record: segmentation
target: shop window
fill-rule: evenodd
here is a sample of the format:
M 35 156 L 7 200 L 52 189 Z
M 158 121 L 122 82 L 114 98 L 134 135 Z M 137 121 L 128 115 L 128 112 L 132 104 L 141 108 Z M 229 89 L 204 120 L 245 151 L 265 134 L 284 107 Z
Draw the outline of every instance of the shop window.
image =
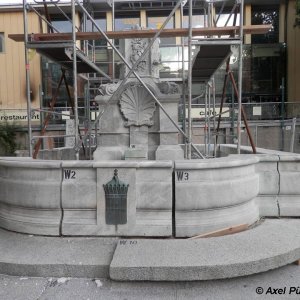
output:
M 252 85 L 252 91 L 256 93 L 273 94 L 280 94 L 280 89 L 282 78 L 285 73 L 285 47 L 282 47 L 280 43 L 276 45 L 252 45 L 251 73 Z
M 0 32 L 0 53 L 3 53 L 5 51 L 4 42 L 4 33 L 2 32 Z

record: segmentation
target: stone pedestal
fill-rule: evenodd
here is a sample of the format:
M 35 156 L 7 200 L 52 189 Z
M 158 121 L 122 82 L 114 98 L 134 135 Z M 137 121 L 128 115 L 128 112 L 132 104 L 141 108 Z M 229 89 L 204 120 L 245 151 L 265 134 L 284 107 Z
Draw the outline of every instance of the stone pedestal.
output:
M 148 160 L 148 153 L 147 149 L 145 149 L 137 147 L 129 147 L 125 152 L 125 160 Z
M 97 161 L 114 160 L 120 160 L 124 159 L 124 150 L 120 147 L 117 146 L 113 147 L 106 146 L 104 147 L 99 147 L 94 151 L 93 155 L 93 159 Z
M 67 119 L 66 122 L 66 135 L 74 135 L 74 137 L 66 137 L 65 142 L 65 147 L 72 148 L 75 146 L 75 133 L 76 135 L 75 120 L 73 119 Z
M 99 132 L 98 147 L 94 154 L 94 160 L 113 160 L 117 159 L 134 160 L 146 160 L 150 159 L 167 160 L 184 159 L 184 152 L 178 145 L 178 134 L 177 129 L 174 125 L 160 108 L 154 99 L 153 94 L 163 106 L 165 110 L 177 124 L 178 118 L 178 103 L 180 99 L 180 92 L 179 87 L 176 83 L 168 82 L 161 82 L 159 79 L 159 66 L 160 62 L 159 43 L 155 42 L 148 53 L 137 63 L 150 40 L 137 38 L 138 39 L 126 39 L 120 42 L 120 49 L 127 61 L 130 61 L 135 70 L 143 80 L 143 85 L 132 74 L 119 91 L 120 83 L 114 83 L 102 84 L 99 89 L 99 94 L 95 100 L 101 109 L 107 106 L 105 112 L 100 121 Z M 120 72 L 120 78 L 121 80 L 125 77 L 129 70 L 126 65 L 122 64 Z
M 144 125 L 139 127 L 134 126 L 130 126 L 130 147 L 125 152 L 125 160 L 148 160 L 148 127 Z
M 177 129 L 163 111 L 159 108 L 160 140 L 160 144 L 157 149 L 155 156 L 156 160 L 180 160 L 184 159 L 184 152 L 182 148 L 178 144 L 178 131 Z M 178 94 L 174 94 L 166 96 L 161 102 L 171 118 L 177 122 L 178 116 Z

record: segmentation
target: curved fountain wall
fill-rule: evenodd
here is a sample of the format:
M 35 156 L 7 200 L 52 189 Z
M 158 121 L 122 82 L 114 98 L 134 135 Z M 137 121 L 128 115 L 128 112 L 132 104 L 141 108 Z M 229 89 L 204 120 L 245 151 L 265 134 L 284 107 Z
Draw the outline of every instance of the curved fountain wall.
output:
M 243 223 L 251 224 L 263 216 L 300 216 L 300 190 L 298 182 L 300 177 L 300 155 L 267 153 L 259 155 L 231 155 L 226 158 L 219 158 L 207 160 L 177 161 L 56 161 L 34 160 L 27 158 L 0 158 L 0 227 L 14 231 L 32 234 L 51 235 L 150 236 L 171 236 L 175 233 L 179 237 L 191 236 Z M 127 219 L 126 224 L 113 225 L 107 224 L 105 214 L 105 195 L 103 186 L 113 178 L 115 168 L 118 169 L 119 179 L 129 185 L 127 197 Z
M 259 219 L 259 209 L 255 201 L 259 191 L 259 176 L 255 171 L 255 166 L 258 162 L 257 158 L 253 156 L 230 156 L 232 157 L 219 159 L 195 161 L 181 161 L 175 162 L 176 226 L 176 236 L 191 236 L 242 223 L 251 224 Z
M 62 217 L 61 200 L 61 181 L 62 177 L 61 162 L 55 161 L 49 161 L 35 160 L 24 158 L 0 158 L 0 227 L 18 232 L 48 235 L 59 235 L 60 222 Z
M 14 231 L 33 234 L 52 235 L 98 235 L 123 236 L 127 235 L 136 236 L 172 236 L 172 170 L 173 163 L 169 161 L 158 162 L 154 161 L 101 161 L 97 162 L 89 161 L 53 161 L 33 160 L 26 158 L 0 158 L 0 227 Z M 115 168 L 118 170 L 119 178 L 129 186 L 127 198 L 127 224 L 113 225 L 107 224 L 105 216 L 105 195 L 103 185 L 107 184 L 113 177 Z

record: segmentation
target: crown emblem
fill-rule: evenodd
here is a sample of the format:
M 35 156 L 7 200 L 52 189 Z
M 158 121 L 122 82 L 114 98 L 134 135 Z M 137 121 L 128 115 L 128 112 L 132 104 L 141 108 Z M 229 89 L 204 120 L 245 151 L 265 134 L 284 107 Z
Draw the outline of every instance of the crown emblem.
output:
M 110 225 L 127 224 L 127 194 L 129 185 L 119 180 L 118 175 L 118 170 L 115 168 L 114 173 L 112 180 L 105 184 L 103 186 L 105 192 L 106 216 L 106 224 Z

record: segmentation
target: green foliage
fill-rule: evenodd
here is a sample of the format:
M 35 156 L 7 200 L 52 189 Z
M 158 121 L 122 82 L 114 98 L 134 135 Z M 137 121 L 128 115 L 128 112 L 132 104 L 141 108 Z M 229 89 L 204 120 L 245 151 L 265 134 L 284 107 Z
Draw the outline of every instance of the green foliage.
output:
M 294 27 L 299 26 L 300 26 L 300 0 L 296 0 L 296 15 Z
M 0 155 L 9 156 L 14 156 L 17 149 L 16 136 L 16 134 L 17 126 L 13 124 L 10 124 L 7 122 L 0 124 Z

